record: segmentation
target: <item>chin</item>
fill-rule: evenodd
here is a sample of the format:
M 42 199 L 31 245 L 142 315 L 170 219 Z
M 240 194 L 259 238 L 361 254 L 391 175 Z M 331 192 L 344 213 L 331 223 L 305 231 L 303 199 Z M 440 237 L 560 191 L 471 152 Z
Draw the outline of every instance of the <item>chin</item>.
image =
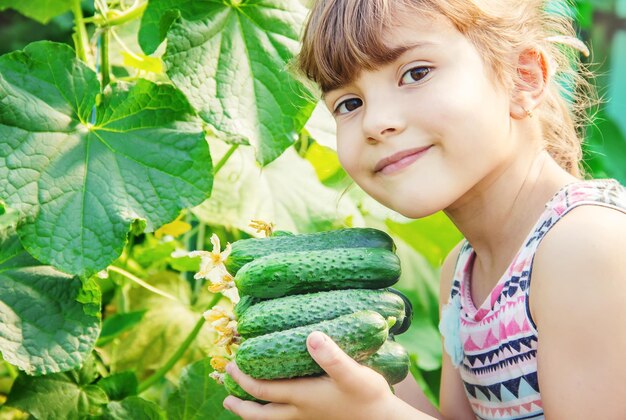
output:
M 396 211 L 405 217 L 412 219 L 418 219 L 433 215 L 442 209 L 437 208 L 435 209 L 428 209 L 417 207 L 413 207 L 411 208 L 394 210 Z
M 387 202 L 389 203 L 382 202 L 382 204 L 409 219 L 417 219 L 429 216 L 442 210 L 445 207 L 437 206 L 438 203 L 430 202 L 427 203 L 419 200 L 403 200 L 403 202 Z

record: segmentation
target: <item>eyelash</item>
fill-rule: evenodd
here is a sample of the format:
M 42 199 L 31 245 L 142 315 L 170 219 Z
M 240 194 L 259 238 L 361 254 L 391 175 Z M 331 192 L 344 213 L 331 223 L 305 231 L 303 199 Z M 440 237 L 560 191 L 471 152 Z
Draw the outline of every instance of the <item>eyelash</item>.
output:
M 430 73 L 432 69 L 430 67 L 422 66 L 417 66 L 409 69 L 401 76 L 401 82 L 407 74 L 409 74 L 415 70 L 421 70 L 420 74 L 424 75 L 418 80 L 413 80 L 413 82 L 407 84 L 411 84 L 414 82 L 418 82 L 424 79 Z M 357 98 L 350 98 L 341 102 L 335 109 L 333 113 L 336 115 L 343 115 L 346 113 L 340 113 L 339 110 L 341 107 L 351 101 L 356 101 L 363 102 Z M 350 112 L 352 111 L 347 111 Z

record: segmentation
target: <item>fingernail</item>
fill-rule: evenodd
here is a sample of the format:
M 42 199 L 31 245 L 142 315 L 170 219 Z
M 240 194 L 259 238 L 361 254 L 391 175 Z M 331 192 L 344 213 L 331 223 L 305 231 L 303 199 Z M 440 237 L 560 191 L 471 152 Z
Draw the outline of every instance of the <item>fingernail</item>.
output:
M 312 333 L 308 336 L 309 346 L 313 349 L 317 349 L 324 344 L 325 340 L 325 335 L 320 332 L 316 331 Z
M 227 364 L 225 369 L 227 373 L 232 374 L 233 370 L 234 370 L 234 366 L 232 362 Z
M 231 406 L 230 406 L 232 398 L 229 396 L 228 398 L 227 396 L 223 402 L 223 407 L 228 410 L 231 410 Z

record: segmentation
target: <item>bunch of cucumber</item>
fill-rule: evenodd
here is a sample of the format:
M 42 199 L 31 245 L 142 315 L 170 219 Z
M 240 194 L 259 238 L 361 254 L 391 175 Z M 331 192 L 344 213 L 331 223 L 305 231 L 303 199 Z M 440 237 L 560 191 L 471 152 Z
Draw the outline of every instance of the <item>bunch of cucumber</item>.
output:
M 398 291 L 390 288 L 400 277 L 400 263 L 392 240 L 384 231 L 368 228 L 351 228 L 319 233 L 296 235 L 285 233 L 259 239 L 246 239 L 235 242 L 224 265 L 232 275 L 241 299 L 233 309 L 240 345 L 235 354 L 236 363 L 243 372 L 257 379 L 276 379 L 318 375 L 324 372 L 309 355 L 306 344 L 307 336 L 314 331 L 321 331 L 328 335 L 352 358 L 382 374 L 390 385 L 400 382 L 408 374 L 409 358 L 404 348 L 393 340 L 393 336 L 408 330 L 412 314 L 410 302 Z M 245 399 L 253 399 L 228 376 L 222 377 L 229 393 Z

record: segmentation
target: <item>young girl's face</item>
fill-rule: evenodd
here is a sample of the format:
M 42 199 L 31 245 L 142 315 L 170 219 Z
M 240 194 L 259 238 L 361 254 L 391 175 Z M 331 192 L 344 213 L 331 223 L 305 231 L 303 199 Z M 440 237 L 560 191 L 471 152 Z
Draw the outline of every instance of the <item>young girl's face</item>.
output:
M 451 206 L 482 181 L 488 182 L 508 165 L 515 156 L 516 147 L 514 138 L 511 134 L 510 95 L 495 81 L 495 77 L 471 42 L 446 19 L 412 14 L 405 17 L 382 37 L 388 47 L 413 46 L 395 61 L 371 71 L 362 71 L 352 83 L 326 93 L 324 100 L 336 119 L 338 156 L 343 166 L 356 183 L 376 200 L 408 217 L 422 217 Z

